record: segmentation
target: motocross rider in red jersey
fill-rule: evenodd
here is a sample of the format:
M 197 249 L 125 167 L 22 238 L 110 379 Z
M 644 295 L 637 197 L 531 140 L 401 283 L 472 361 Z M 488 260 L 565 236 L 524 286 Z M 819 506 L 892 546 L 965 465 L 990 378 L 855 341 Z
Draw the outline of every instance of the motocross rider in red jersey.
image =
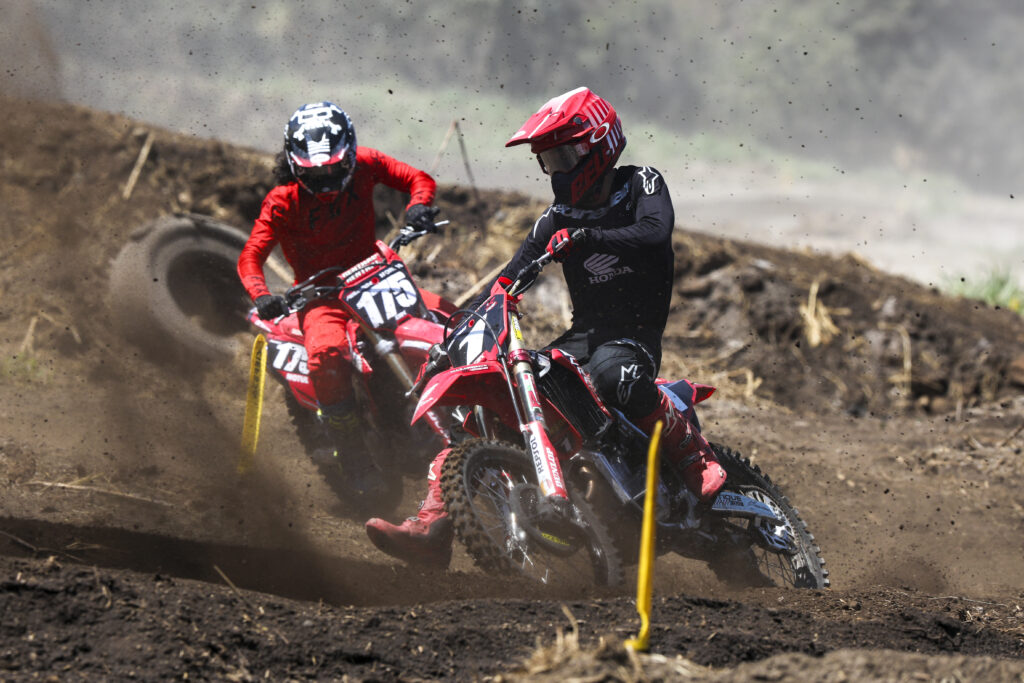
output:
M 555 201 L 540 217 L 500 276 L 511 279 L 528 263 L 547 251 L 561 261 L 573 308 L 572 327 L 548 346 L 573 355 L 586 368 L 603 400 L 620 410 L 640 428 L 649 434 L 659 419 L 665 424 L 661 444 L 667 465 L 679 469 L 688 487 L 703 504 L 711 504 L 727 477 L 708 443 L 655 384 L 661 357 L 661 339 L 669 311 L 674 269 L 671 235 L 675 221 L 669 192 L 660 173 L 650 167 L 614 166 L 626 144 L 619 119 L 609 103 L 583 87 L 551 99 L 516 132 L 505 146 L 529 143 L 543 170 L 550 178 Z M 451 557 L 452 526 L 441 499 L 439 474 L 447 449 L 431 464 L 428 494 L 417 515 L 396 526 L 378 518 L 367 521 L 367 534 L 378 548 L 408 562 L 446 567 Z M 485 300 L 489 287 L 469 308 Z M 574 236 L 583 228 L 583 239 Z
M 375 253 L 373 187 L 381 183 L 411 195 L 406 210 L 406 221 L 418 229 L 433 230 L 437 209 L 431 207 L 436 185 L 430 175 L 371 148 L 357 146 L 354 127 L 346 112 L 331 102 L 308 103 L 297 109 L 285 126 L 283 152 L 276 158 L 275 177 L 278 185 L 269 191 L 238 261 L 238 273 L 262 320 L 270 320 L 289 313 L 284 297 L 269 292 L 262 267 L 274 247 L 279 244 L 298 282 L 325 268 L 351 266 Z M 298 313 L 308 359 L 309 376 L 320 406 L 318 414 L 331 431 L 336 445 L 350 448 L 361 442 L 366 423 L 355 408 L 351 385 L 351 367 L 347 358 L 346 328 L 354 323 L 339 301 L 320 300 Z M 367 463 L 366 471 L 350 473 L 358 490 L 375 491 L 382 485 L 381 475 L 369 458 L 357 459 Z

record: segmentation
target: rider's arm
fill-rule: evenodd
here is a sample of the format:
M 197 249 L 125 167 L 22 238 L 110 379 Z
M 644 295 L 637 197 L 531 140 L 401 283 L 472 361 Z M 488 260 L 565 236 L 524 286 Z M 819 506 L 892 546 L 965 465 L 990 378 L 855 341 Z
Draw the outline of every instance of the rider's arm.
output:
M 237 268 L 240 279 L 250 298 L 254 300 L 260 296 L 271 294 L 265 280 L 263 266 L 277 242 L 274 226 L 284 220 L 284 210 L 277 192 L 278 188 L 274 188 L 264 200 L 259 217 L 255 221 L 251 234 L 241 251 L 238 261 Z
M 589 236 L 591 243 L 595 249 L 623 250 L 644 249 L 661 245 L 670 239 L 674 224 L 674 211 L 669 192 L 660 173 L 649 167 L 640 167 L 635 171 L 630 188 L 636 208 L 634 223 L 620 227 L 594 230 Z
M 377 150 L 360 146 L 357 150 L 358 155 L 357 164 L 370 169 L 376 181 L 403 192 L 408 193 L 410 197 L 406 209 L 415 204 L 432 205 L 435 197 L 436 184 L 433 178 L 427 173 L 387 155 Z
M 489 295 L 496 281 L 502 277 L 513 279 L 525 266 L 545 253 L 546 246 L 554 231 L 554 226 L 551 216 L 551 207 L 536 220 L 533 228 L 521 244 L 515 255 L 502 270 L 500 274 L 488 283 L 481 293 L 466 307 L 473 309 L 479 306 Z

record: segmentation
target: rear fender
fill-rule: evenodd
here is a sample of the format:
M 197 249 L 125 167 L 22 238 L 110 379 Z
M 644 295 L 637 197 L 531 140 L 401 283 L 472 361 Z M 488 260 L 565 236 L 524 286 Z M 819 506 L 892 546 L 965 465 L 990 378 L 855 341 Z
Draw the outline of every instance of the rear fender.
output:
M 666 390 L 675 395 L 680 397 L 688 404 L 693 405 L 708 399 L 715 393 L 716 388 L 713 386 L 692 382 L 684 379 L 680 380 L 670 380 L 662 378 L 657 378 L 656 383 L 662 390 Z
M 421 395 L 412 419 L 413 424 L 436 405 L 454 406 L 465 405 L 480 405 L 496 413 L 500 419 L 510 425 L 517 425 L 517 419 L 501 364 L 495 361 L 485 361 L 478 363 L 449 369 L 436 375 L 429 380 Z
M 693 383 L 687 380 L 680 380 L 671 382 L 658 379 L 657 384 L 659 389 L 670 398 L 678 411 L 684 415 L 700 431 L 700 424 L 695 408 L 696 404 L 709 398 L 714 392 L 715 388 L 708 385 Z

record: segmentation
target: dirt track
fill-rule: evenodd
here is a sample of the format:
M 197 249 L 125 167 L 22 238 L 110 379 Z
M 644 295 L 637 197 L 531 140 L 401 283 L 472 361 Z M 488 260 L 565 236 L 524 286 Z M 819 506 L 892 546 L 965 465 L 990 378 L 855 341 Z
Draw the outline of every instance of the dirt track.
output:
M 543 595 L 534 587 L 484 576 L 460 553 L 449 574 L 414 571 L 388 560 L 365 541 L 360 520 L 333 499 L 289 431 L 277 387 L 269 391 L 257 472 L 242 480 L 233 472 L 247 370 L 245 357 L 212 366 L 154 360 L 117 337 L 105 299 L 108 264 L 136 226 L 171 211 L 194 211 L 245 227 L 268 186 L 267 159 L 257 154 L 159 131 L 128 199 L 123 190 L 150 129 L 142 123 L 67 106 L 4 102 L 0 130 L 0 205 L 5 206 L 0 272 L 0 679 L 59 678 L 272 678 L 476 678 L 516 670 L 540 642 L 549 644 L 576 619 L 584 648 L 632 635 L 639 624 L 629 595 Z M 970 302 L 954 301 L 850 259 L 833 259 L 725 241 L 679 229 L 676 305 L 666 336 L 664 375 L 686 375 L 721 387 L 701 415 L 711 438 L 753 456 L 793 499 L 823 547 L 834 587 L 820 594 L 768 589 L 730 593 L 704 568 L 666 557 L 657 567 L 652 650 L 694 663 L 645 661 L 649 678 L 662 673 L 744 680 L 760 675 L 823 680 L 831 675 L 896 680 L 916 672 L 1016 679 L 1024 675 L 1024 498 L 1018 487 L 1024 470 L 1024 319 Z M 422 282 L 453 297 L 507 256 L 537 211 L 521 197 L 444 188 L 440 204 L 462 234 L 486 233 L 486 242 L 450 236 L 430 263 L 428 244 L 414 272 Z M 561 323 L 540 307 L 524 320 L 533 339 L 546 340 Z M 613 651 L 596 666 L 629 672 L 634 665 Z M 407 512 L 417 499 L 419 482 L 409 481 Z M 381 212 L 397 205 L 384 195 Z M 545 300 L 557 310 L 557 290 Z

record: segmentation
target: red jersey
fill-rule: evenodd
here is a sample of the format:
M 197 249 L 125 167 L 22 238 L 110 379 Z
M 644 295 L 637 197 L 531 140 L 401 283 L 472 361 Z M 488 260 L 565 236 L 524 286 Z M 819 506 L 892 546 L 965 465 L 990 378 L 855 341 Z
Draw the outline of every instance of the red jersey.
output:
M 408 205 L 433 203 L 436 185 L 430 175 L 371 148 L 358 146 L 355 174 L 346 190 L 323 197 L 313 195 L 294 182 L 274 187 L 263 201 L 261 212 L 239 257 L 238 272 L 244 287 L 252 299 L 269 294 L 263 271 L 263 265 L 275 245 L 280 244 L 285 257 L 293 269 L 296 283 L 325 268 L 353 265 L 373 252 L 375 241 L 375 218 L 372 198 L 374 186 L 381 183 L 411 195 Z

